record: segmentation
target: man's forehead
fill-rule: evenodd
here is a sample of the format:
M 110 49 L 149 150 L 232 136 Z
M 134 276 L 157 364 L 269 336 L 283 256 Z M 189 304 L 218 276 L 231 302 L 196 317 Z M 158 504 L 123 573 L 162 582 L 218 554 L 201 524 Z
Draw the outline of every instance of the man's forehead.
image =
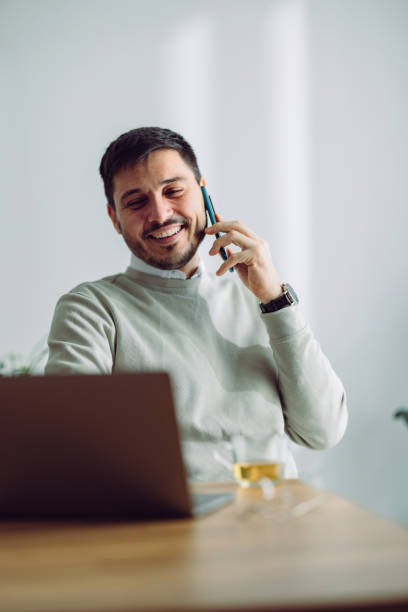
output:
M 193 173 L 191 169 L 176 150 L 168 149 L 161 149 L 151 152 L 145 159 L 121 169 L 114 177 L 114 192 L 117 187 L 120 191 L 122 186 L 132 183 L 133 186 L 141 189 L 145 186 L 150 185 L 160 186 L 166 182 L 171 178 L 187 179 Z

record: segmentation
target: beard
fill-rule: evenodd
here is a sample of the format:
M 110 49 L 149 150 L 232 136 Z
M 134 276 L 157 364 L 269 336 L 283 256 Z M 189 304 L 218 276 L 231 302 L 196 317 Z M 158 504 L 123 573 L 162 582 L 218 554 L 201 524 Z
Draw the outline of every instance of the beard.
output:
M 172 219 L 161 225 L 155 225 L 150 228 L 149 232 L 145 232 L 144 238 L 147 242 L 146 246 L 142 240 L 136 240 L 123 231 L 122 234 L 126 244 L 132 253 L 146 263 L 154 267 L 165 270 L 170 270 L 179 269 L 185 266 L 195 255 L 199 246 L 203 240 L 205 236 L 204 230 L 207 225 L 207 218 L 205 215 L 205 221 L 197 227 L 185 248 L 181 252 L 178 244 L 173 244 L 161 247 L 163 255 L 152 254 L 148 247 L 148 241 L 153 239 L 148 236 L 151 231 L 164 228 L 174 222 L 181 222 L 180 218 L 176 220 Z M 186 219 L 182 219 L 183 231 L 187 231 L 192 224 Z

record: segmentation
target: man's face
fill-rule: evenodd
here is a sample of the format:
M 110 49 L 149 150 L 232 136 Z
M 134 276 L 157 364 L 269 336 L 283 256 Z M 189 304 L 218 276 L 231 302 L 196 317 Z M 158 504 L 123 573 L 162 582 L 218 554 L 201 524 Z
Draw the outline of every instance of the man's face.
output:
M 162 269 L 181 269 L 189 278 L 200 262 L 196 251 L 205 234 L 206 218 L 202 193 L 191 169 L 184 161 L 178 152 L 172 149 L 161 149 L 151 153 L 145 160 L 118 172 L 114 177 L 113 194 L 116 211 L 108 204 L 108 213 L 117 231 L 123 234 L 124 239 L 130 250 L 137 256 L 149 264 Z

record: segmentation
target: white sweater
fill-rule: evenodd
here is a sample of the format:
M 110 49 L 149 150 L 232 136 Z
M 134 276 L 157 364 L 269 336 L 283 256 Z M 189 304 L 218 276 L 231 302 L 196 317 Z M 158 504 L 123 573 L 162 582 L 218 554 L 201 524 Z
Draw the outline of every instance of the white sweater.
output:
M 227 479 L 231 475 L 214 459 L 213 451 L 233 434 L 243 433 L 252 439 L 260 451 L 272 436 L 286 434 L 298 444 L 318 449 L 331 447 L 341 439 L 347 423 L 347 411 L 343 387 L 302 316 L 299 306 L 287 307 L 275 313 L 261 314 L 257 300 L 237 278 L 207 274 L 188 280 L 158 277 L 129 268 L 124 273 L 79 285 L 61 298 L 57 304 L 49 336 L 50 356 L 44 373 L 109 373 L 121 371 L 167 371 L 171 378 L 187 470 L 190 478 L 201 480 Z M 291 454 L 287 459 L 286 477 L 298 475 Z M 139 409 L 135 390 L 135 410 Z

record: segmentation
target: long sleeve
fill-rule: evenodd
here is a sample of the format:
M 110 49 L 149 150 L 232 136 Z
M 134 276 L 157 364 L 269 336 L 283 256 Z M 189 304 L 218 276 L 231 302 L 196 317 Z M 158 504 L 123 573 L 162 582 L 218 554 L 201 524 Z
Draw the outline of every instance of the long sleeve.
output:
M 348 418 L 344 388 L 321 349 L 297 306 L 293 306 L 274 313 L 263 314 L 262 318 L 266 326 L 278 371 L 278 387 L 281 399 L 286 432 L 291 439 L 301 445 L 316 449 L 323 449 L 331 447 L 338 443 L 342 437 L 346 428 Z
M 72 292 L 65 295 L 58 301 L 55 311 L 48 339 L 49 349 L 49 357 L 45 370 L 45 374 L 72 374 L 77 373 L 86 374 L 111 373 L 114 361 L 115 341 L 115 327 L 107 309 L 88 291 L 85 289 L 80 292 Z

